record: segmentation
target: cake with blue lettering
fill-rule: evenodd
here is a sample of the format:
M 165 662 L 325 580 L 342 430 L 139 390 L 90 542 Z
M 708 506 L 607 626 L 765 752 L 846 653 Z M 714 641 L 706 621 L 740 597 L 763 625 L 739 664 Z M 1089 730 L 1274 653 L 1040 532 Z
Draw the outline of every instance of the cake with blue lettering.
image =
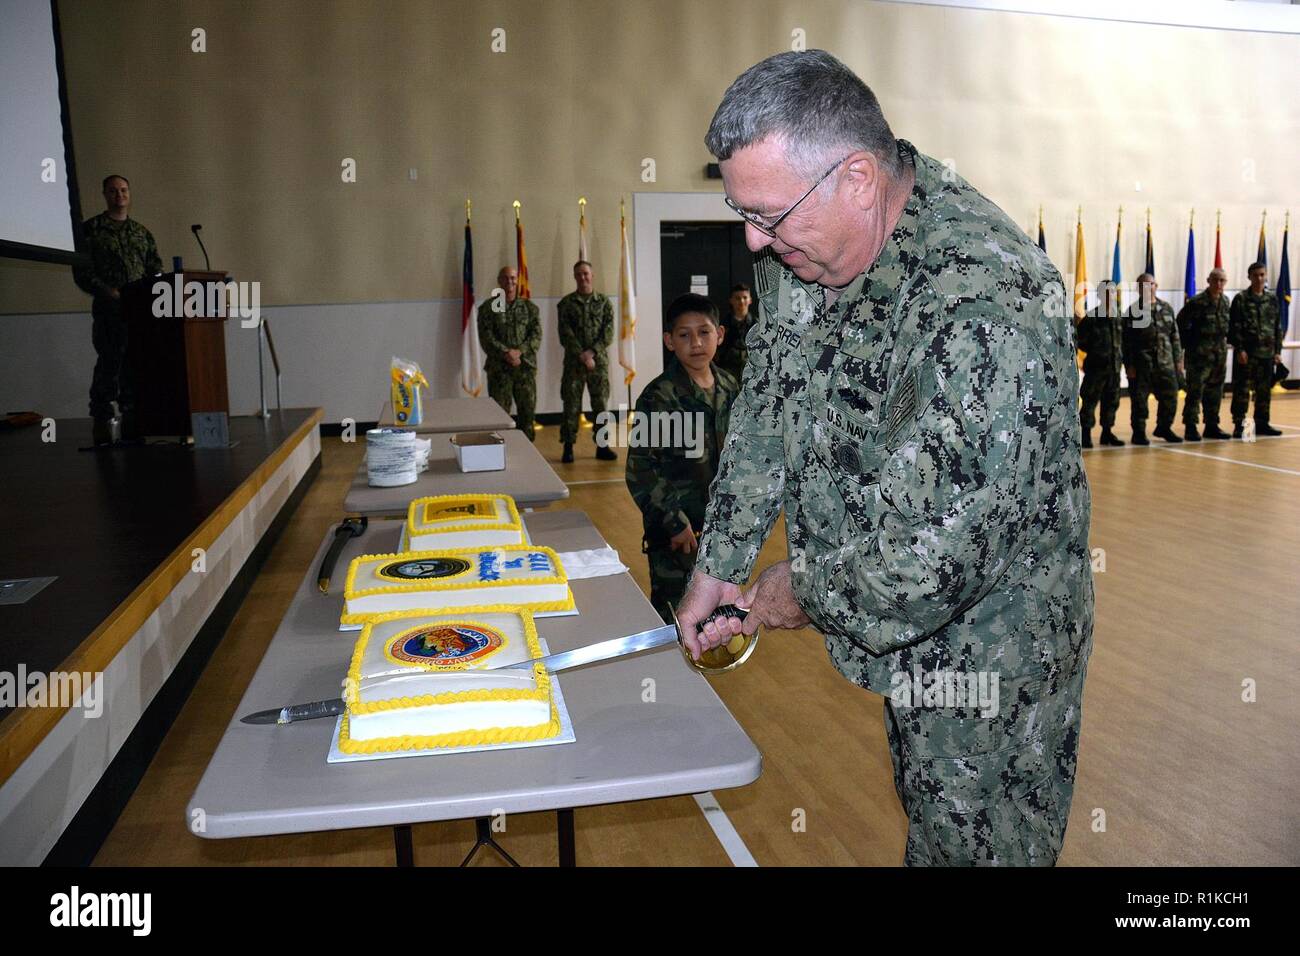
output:
M 401 544 L 402 551 L 444 550 L 520 544 L 526 543 L 522 523 L 514 501 L 508 494 L 470 494 L 423 497 L 413 500 L 409 506 Z
M 346 754 L 374 754 L 411 750 L 546 740 L 561 731 L 551 675 L 542 667 L 484 670 L 543 657 L 531 613 L 502 607 L 487 607 L 468 613 L 392 613 L 376 616 L 365 625 L 355 647 L 344 685 L 345 715 L 340 724 L 339 749 Z
M 399 611 L 435 610 L 493 605 L 504 605 L 536 612 L 567 611 L 575 608 L 567 577 L 557 554 L 549 548 L 522 544 L 491 547 L 360 556 L 351 562 L 346 579 L 342 624 L 362 624 L 375 615 Z

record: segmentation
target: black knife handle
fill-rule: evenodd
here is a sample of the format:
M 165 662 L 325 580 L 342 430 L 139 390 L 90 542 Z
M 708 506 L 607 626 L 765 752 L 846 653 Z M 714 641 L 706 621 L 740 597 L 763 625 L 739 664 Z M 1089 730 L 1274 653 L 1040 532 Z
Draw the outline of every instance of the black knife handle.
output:
M 283 709 L 278 722 L 285 723 L 341 715 L 345 709 L 344 701 L 340 698 L 329 700 L 324 700 L 303 704 L 290 706 Z

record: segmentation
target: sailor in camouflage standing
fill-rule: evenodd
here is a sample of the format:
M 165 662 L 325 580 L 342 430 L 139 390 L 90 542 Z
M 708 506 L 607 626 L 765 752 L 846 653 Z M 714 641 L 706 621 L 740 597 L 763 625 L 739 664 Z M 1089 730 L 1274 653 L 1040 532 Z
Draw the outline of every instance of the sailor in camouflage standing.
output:
M 664 345 L 673 354 L 665 371 L 649 383 L 638 398 L 630 429 L 626 484 L 643 516 L 643 552 L 647 555 L 651 584 L 650 600 L 665 622 L 672 622 L 670 607 L 679 604 L 693 567 L 711 484 L 716 475 L 731 408 L 739 387 L 737 378 L 713 363 L 720 343 L 726 342 L 714 304 L 703 295 L 687 294 L 674 299 L 666 312 Z
M 720 161 L 728 203 L 747 221 L 746 242 L 761 256 L 755 282 L 762 309 L 708 509 L 695 572 L 679 613 L 689 650 L 696 654 L 758 628 L 816 627 L 844 677 L 884 697 L 896 790 L 909 820 L 905 861 L 910 864 L 1053 864 L 1060 850 L 1073 793 L 1084 678 L 1092 643 L 1093 593 L 1088 542 L 1090 495 L 1080 455 L 1074 334 L 1061 278 L 1048 259 L 1005 213 L 940 162 L 895 139 L 873 94 L 851 71 L 824 51 L 779 54 L 749 69 L 726 91 L 705 141 Z M 743 587 L 780 509 L 784 508 L 789 558 L 764 570 L 749 589 Z M 989 707 L 976 706 L 969 694 L 912 695 L 913 678 L 932 689 L 945 673 L 963 682 L 998 681 Z M 751 609 L 746 621 L 699 622 L 726 601 Z M 780 653 L 779 637 L 768 637 L 768 653 Z
M 581 260 L 574 264 L 575 291 L 562 298 L 557 306 L 560 343 L 565 351 L 561 387 L 563 410 L 561 437 L 564 446 L 562 462 L 573 462 L 573 445 L 577 438 L 584 386 L 589 396 L 593 416 L 598 417 L 605 409 L 609 393 L 608 348 L 612 341 L 614 326 L 612 305 L 607 297 L 595 291 L 591 263 Z M 603 460 L 616 460 L 614 451 L 597 441 L 596 458 Z
M 1156 296 L 1157 285 L 1152 274 L 1144 273 L 1137 278 L 1139 298 L 1125 315 L 1122 347 L 1130 391 L 1132 442 L 1138 445 L 1150 444 L 1145 432 L 1148 415 L 1148 396 L 1154 392 L 1157 402 L 1157 426 L 1153 434 L 1170 443 L 1183 442 L 1172 430 L 1177 407 L 1179 375 L 1183 374 L 1182 351 L 1172 306 Z
M 1254 392 L 1254 418 L 1256 435 L 1276 436 L 1282 433 L 1269 425 L 1272 384 L 1275 362 L 1280 361 L 1283 339 L 1278 301 L 1276 297 L 1265 292 L 1266 266 L 1256 261 L 1248 268 L 1249 287 L 1237 294 L 1231 302 L 1228 340 L 1234 349 L 1235 361 L 1232 398 L 1230 407 L 1234 425 L 1233 438 L 1241 438 L 1251 390 Z
M 534 440 L 534 416 L 536 393 L 537 353 L 541 338 L 540 310 L 532 301 L 518 296 L 517 270 L 506 265 L 499 271 L 497 279 L 500 291 L 479 307 L 477 318 L 479 339 L 486 356 L 485 368 L 489 395 L 508 413 L 514 400 L 516 425 L 530 441 Z
M 112 401 L 116 400 L 121 414 L 121 433 L 124 440 L 139 439 L 135 407 L 135 390 L 130 373 L 125 370 L 128 348 L 126 323 L 121 300 L 121 289 L 129 282 L 161 272 L 162 265 L 154 238 L 147 228 L 128 216 L 131 199 L 129 181 L 122 175 L 109 175 L 102 182 L 106 211 L 86 220 L 82 226 L 88 263 L 73 268 L 74 282 L 92 297 L 92 343 L 98 356 L 92 378 L 89 409 L 93 422 L 93 441 L 95 445 L 111 444 Z
M 1079 321 L 1077 328 L 1077 348 L 1085 352 L 1080 410 L 1081 444 L 1083 448 L 1092 448 L 1091 434 L 1097 406 L 1100 401 L 1102 431 L 1099 443 L 1104 446 L 1123 446 L 1124 442 L 1112 433 L 1120 398 L 1120 370 L 1123 363 L 1122 343 L 1124 322 L 1120 314 L 1116 289 L 1111 280 L 1103 280 L 1097 287 L 1098 304 Z
M 746 343 L 746 337 L 757 320 L 750 310 L 752 296 L 749 286 L 744 283 L 738 283 L 732 287 L 728 303 L 727 315 L 720 321 L 724 336 L 718 352 L 717 364 L 727 371 L 739 381 L 742 377 L 748 355 Z
M 1205 423 L 1204 438 L 1229 439 L 1230 435 L 1217 427 L 1226 373 L 1227 341 L 1230 317 L 1229 302 L 1224 294 L 1227 278 L 1224 269 L 1214 268 L 1207 277 L 1207 289 L 1188 300 L 1178 314 L 1177 323 L 1186 360 L 1186 391 L 1183 410 L 1184 436 L 1187 441 L 1196 442 L 1203 438 L 1197 427 L 1199 412 L 1204 412 Z

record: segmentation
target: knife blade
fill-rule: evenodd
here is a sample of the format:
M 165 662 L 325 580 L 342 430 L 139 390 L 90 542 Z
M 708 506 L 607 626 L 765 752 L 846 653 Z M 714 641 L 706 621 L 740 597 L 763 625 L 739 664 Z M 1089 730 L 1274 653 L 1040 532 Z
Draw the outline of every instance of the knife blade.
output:
M 351 538 L 359 536 L 365 532 L 368 526 L 368 516 L 346 518 L 336 529 L 334 539 L 324 557 L 318 575 L 318 587 L 321 593 L 328 593 L 334 566 L 345 545 Z
M 528 668 L 536 664 L 542 664 L 551 672 L 558 672 L 587 664 L 622 657 L 679 641 L 679 631 L 676 624 L 669 624 L 624 637 L 600 642 L 575 649 L 546 656 L 513 663 L 480 668 L 485 671 Z M 724 605 L 719 607 L 704 620 L 701 625 L 715 619 L 729 617 L 736 617 L 743 621 L 748 615 L 749 611 L 732 605 Z
M 249 724 L 285 724 L 303 720 L 342 715 L 347 708 L 342 698 L 336 698 L 256 712 L 242 717 L 241 722 Z

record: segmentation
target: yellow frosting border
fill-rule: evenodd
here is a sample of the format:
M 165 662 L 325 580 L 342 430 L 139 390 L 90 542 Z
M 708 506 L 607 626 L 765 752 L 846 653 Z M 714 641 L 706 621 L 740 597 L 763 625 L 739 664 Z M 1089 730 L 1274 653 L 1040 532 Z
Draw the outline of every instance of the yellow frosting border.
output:
M 427 621 L 399 632 L 383 642 L 383 655 L 388 661 L 399 666 L 415 667 L 434 674 L 471 669 L 468 665 L 448 664 L 438 664 L 429 662 L 419 663 L 402 660 L 393 656 L 391 648 L 396 643 L 414 632 L 422 630 L 429 626 Z M 487 660 L 508 647 L 511 643 L 510 638 L 500 631 L 481 622 L 480 621 L 444 621 L 441 626 L 454 626 L 460 624 L 466 624 L 495 635 L 500 640 L 497 645 L 475 660 L 475 665 Z
M 540 664 L 533 667 L 537 691 L 515 690 L 445 692 L 441 694 L 396 698 L 362 703 L 357 699 L 362 660 L 375 623 L 418 616 L 427 623 L 430 617 L 452 618 L 446 624 L 465 623 L 483 624 L 472 620 L 456 620 L 466 611 L 473 613 L 506 613 L 518 616 L 523 625 L 526 644 L 531 657 L 540 658 L 542 653 L 532 614 L 527 611 L 504 605 L 486 605 L 457 611 L 453 614 L 429 614 L 421 612 L 390 612 L 378 616 L 365 627 L 355 646 L 344 695 L 347 709 L 341 720 L 339 747 L 342 752 L 350 754 L 369 754 L 409 750 L 481 745 L 547 739 L 560 733 L 560 721 L 550 673 Z M 474 729 L 444 734 L 428 735 L 405 735 L 360 741 L 351 738 L 349 716 L 404 708 L 474 701 L 504 701 L 521 699 L 550 700 L 550 720 L 542 724 Z
M 345 582 L 344 593 L 345 599 L 383 593 L 394 593 L 404 591 L 422 591 L 453 590 L 464 586 L 449 582 L 440 584 L 427 582 L 356 589 L 356 576 L 361 566 L 367 562 L 380 562 L 394 559 L 415 560 L 434 557 L 458 557 L 490 551 L 516 552 L 523 551 L 543 552 L 549 556 L 556 574 L 545 577 L 530 578 L 523 582 L 515 581 L 476 582 L 475 587 L 492 587 L 567 583 L 567 575 L 556 551 L 546 546 L 525 544 L 455 549 L 360 555 L 351 562 Z
M 496 493 L 426 496 L 412 500 L 408 508 L 406 523 L 408 539 L 412 536 L 423 533 L 451 533 L 480 530 L 500 530 L 519 531 L 522 535 L 522 521 L 513 498 L 508 495 Z M 473 499 L 502 501 L 506 504 L 507 513 L 505 521 L 494 515 L 492 519 L 479 519 L 464 524 L 441 527 L 433 527 L 419 523 L 417 516 L 419 506 L 426 506 L 432 502 L 451 503 Z

